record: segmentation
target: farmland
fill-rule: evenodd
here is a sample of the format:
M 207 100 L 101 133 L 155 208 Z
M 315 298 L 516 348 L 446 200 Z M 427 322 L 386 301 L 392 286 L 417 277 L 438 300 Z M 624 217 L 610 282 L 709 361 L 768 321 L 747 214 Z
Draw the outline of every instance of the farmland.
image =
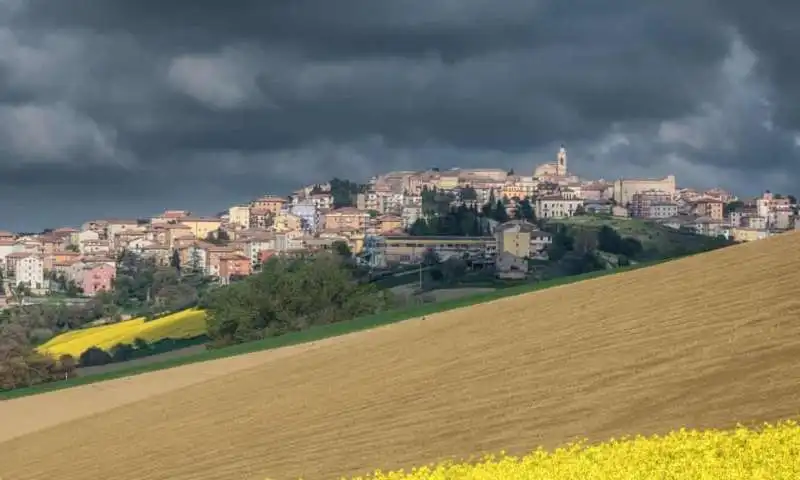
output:
M 133 343 L 136 338 L 150 342 L 156 342 L 167 338 L 176 339 L 194 338 L 205 334 L 206 329 L 205 320 L 205 315 L 201 310 L 189 309 L 149 321 L 143 318 L 137 318 L 113 324 L 71 331 L 55 337 L 38 348 L 39 352 L 57 357 L 61 355 L 70 355 L 77 358 L 90 347 L 95 347 L 105 350 L 109 350 L 114 346 L 120 343 Z
M 0 477 L 24 480 L 50 477 L 65 480 L 93 477 L 152 479 L 268 478 L 327 478 L 401 468 L 498 451 L 523 454 L 539 446 L 550 448 L 584 437 L 594 442 L 623 435 L 664 433 L 680 428 L 724 428 L 792 417 L 800 412 L 800 393 L 796 387 L 800 372 L 800 298 L 794 293 L 799 265 L 800 235 L 789 234 L 650 267 L 494 301 L 317 342 L 191 365 L 0 403 Z

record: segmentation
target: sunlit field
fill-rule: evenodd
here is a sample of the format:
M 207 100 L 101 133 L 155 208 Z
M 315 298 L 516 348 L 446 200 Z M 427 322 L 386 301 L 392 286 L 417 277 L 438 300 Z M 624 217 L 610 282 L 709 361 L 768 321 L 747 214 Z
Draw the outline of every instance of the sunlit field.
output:
M 114 324 L 95 327 L 67 332 L 52 339 L 38 348 L 41 353 L 57 356 L 67 354 L 77 358 L 90 347 L 97 347 L 108 351 L 115 345 L 121 343 L 131 343 L 138 338 L 149 342 L 153 342 L 167 338 L 180 339 L 197 337 L 206 333 L 205 315 L 202 310 L 194 309 L 189 309 L 150 321 L 140 318 L 132 319 Z
M 0 478 L 17 480 L 109 478 L 138 480 L 307 479 L 350 478 L 380 469 L 393 471 L 503 451 L 521 457 L 540 447 L 552 454 L 536 453 L 523 460 L 498 459 L 478 467 L 442 466 L 433 479 L 467 478 L 588 479 L 800 479 L 789 460 L 796 453 L 798 434 L 794 424 L 759 432 L 674 433 L 671 437 L 602 445 L 585 450 L 552 450 L 585 438 L 590 445 L 627 435 L 664 435 L 684 428 L 725 430 L 795 418 L 800 414 L 800 295 L 796 294 L 800 258 L 800 233 L 789 233 L 667 263 L 434 314 L 354 334 L 0 402 L 0 435 L 11 431 L 0 444 Z M 25 412 L 48 412 L 30 420 Z
M 729 430 L 677 430 L 663 436 L 625 438 L 592 445 L 579 442 L 559 448 L 551 452 L 540 449 L 522 457 L 500 455 L 486 457 L 476 462 L 444 462 L 407 471 L 379 472 L 363 477 L 354 477 L 353 480 L 478 480 L 499 479 L 562 480 L 725 480 L 781 479 L 791 480 L 800 478 L 800 426 L 793 420 L 756 429 L 740 428 Z

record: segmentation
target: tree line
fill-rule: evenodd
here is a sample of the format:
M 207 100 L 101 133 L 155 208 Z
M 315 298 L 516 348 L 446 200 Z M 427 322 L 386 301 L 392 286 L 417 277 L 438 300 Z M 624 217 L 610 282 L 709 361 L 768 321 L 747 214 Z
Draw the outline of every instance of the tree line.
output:
M 312 326 L 336 323 L 364 315 L 380 312 L 391 307 L 392 299 L 388 292 L 379 290 L 374 284 L 362 282 L 356 268 L 349 259 L 335 253 L 324 252 L 315 254 L 296 257 L 273 257 L 263 264 L 260 271 L 239 282 L 213 291 L 203 300 L 202 307 L 206 309 L 208 334 L 214 347 L 240 343 L 307 329 Z

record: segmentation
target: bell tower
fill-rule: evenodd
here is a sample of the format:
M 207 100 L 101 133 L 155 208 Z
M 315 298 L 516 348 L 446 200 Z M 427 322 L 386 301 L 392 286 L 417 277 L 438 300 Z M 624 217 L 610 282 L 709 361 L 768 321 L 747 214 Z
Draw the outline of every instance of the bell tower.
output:
M 565 146 L 562 144 L 559 150 L 557 157 L 557 165 L 558 175 L 566 175 L 567 171 L 567 155 Z

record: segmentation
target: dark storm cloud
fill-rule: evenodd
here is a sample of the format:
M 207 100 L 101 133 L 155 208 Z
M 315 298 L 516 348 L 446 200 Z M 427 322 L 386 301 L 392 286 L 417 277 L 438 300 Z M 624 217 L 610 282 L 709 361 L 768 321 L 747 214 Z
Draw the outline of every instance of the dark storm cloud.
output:
M 574 163 L 585 174 L 609 177 L 638 173 L 655 175 L 674 167 L 664 159 L 679 156 L 684 174 L 722 167 L 731 186 L 763 165 L 742 142 L 771 145 L 775 171 L 795 163 L 791 134 L 763 128 L 757 95 L 770 80 L 781 95 L 791 95 L 794 87 L 764 29 L 738 25 L 749 16 L 772 22 L 760 11 L 723 10 L 703 1 L 651 2 L 647 1 L 421 0 L 398 1 L 350 0 L 195 1 L 109 0 L 23 1 L 0 29 L 0 86 L 0 136 L 11 141 L 0 150 L 0 186 L 31 189 L 49 196 L 60 182 L 89 205 L 121 198 L 174 204 L 183 199 L 200 209 L 218 209 L 254 194 L 287 191 L 306 181 L 320 181 L 335 175 L 363 178 L 387 169 L 486 165 L 529 168 L 560 142 L 568 142 Z M 737 30 L 759 55 L 758 78 L 726 72 Z
M 724 1 L 718 0 L 719 13 L 732 23 L 748 44 L 759 55 L 758 69 L 769 78 L 776 91 L 776 107 L 778 114 L 778 121 L 795 129 L 800 128 L 800 66 L 800 32 L 797 25 L 800 20 L 800 3 L 792 0 L 777 0 L 764 4 L 742 0 Z

